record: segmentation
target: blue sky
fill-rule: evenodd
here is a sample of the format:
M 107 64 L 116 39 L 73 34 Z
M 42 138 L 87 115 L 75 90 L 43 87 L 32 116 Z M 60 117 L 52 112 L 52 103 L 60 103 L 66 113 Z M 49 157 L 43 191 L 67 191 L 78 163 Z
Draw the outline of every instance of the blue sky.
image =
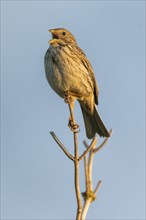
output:
M 45 52 L 49 46 L 48 41 L 51 37 L 47 30 L 51 28 L 62 27 L 68 28 L 75 36 L 79 45 L 85 52 L 92 64 L 99 87 L 99 111 L 108 128 L 113 128 L 113 135 L 105 148 L 96 155 L 93 172 L 94 186 L 100 178 L 103 182 L 96 201 L 91 206 L 88 213 L 88 219 L 145 219 L 145 149 L 144 145 L 145 127 L 144 105 L 145 99 L 145 1 L 140 1 L 13 1 L 1 1 L 1 8 L 1 201 L 1 219 L 74 219 L 76 211 L 76 202 L 74 190 L 73 165 L 67 158 L 52 139 L 49 132 L 53 130 L 69 151 L 73 153 L 73 143 L 72 134 L 67 126 L 69 113 L 68 108 L 64 101 L 53 92 L 46 81 L 43 61 Z M 76 104 L 75 115 L 77 123 L 80 124 L 81 130 L 79 137 L 79 150 L 81 154 L 84 149 L 82 142 L 86 137 L 81 112 L 77 102 Z M 81 191 L 85 191 L 84 182 L 83 164 L 81 163 L 80 180 L 81 184 Z

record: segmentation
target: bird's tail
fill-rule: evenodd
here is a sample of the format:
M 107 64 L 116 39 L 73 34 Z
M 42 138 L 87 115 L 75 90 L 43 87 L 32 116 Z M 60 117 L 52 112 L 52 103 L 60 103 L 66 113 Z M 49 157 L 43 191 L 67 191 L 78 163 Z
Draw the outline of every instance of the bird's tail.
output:
M 81 105 L 81 108 L 84 120 L 86 132 L 87 137 L 90 139 L 92 139 L 95 135 L 97 132 L 100 136 L 105 137 L 110 137 L 110 135 L 101 118 L 98 112 L 98 111 L 94 105 L 94 110 L 93 114 L 89 114 Z

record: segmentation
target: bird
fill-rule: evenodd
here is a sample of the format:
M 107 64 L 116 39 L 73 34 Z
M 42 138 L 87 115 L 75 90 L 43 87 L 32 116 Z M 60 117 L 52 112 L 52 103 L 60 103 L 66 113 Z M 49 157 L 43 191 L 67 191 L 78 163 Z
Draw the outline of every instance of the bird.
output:
M 107 129 L 97 109 L 98 101 L 98 95 L 99 91 L 97 83 L 92 66 L 87 57 L 83 51 L 79 46 L 74 36 L 70 31 L 65 28 L 56 28 L 47 30 L 51 33 L 52 37 L 48 42 L 50 46 L 46 52 L 44 58 L 44 67 L 47 80 L 52 89 L 62 98 L 66 100 L 70 100 L 72 104 L 72 108 L 74 108 L 74 101 L 78 101 L 80 105 L 84 121 L 86 133 L 87 138 L 91 139 L 95 137 L 96 133 L 102 137 L 110 137 L 110 134 Z M 70 121 L 70 126 L 75 126 L 71 124 L 71 118 Z

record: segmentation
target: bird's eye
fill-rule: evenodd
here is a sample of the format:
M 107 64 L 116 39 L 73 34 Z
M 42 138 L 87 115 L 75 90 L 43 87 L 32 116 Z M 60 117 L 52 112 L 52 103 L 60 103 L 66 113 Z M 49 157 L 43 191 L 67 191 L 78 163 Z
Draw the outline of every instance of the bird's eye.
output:
M 62 35 L 65 36 L 66 34 L 66 32 L 62 32 Z

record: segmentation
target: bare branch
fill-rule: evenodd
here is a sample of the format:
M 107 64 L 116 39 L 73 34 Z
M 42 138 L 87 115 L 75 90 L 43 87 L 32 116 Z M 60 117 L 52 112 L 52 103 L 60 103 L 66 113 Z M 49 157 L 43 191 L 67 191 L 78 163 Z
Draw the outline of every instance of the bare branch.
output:
M 90 186 L 90 190 L 93 191 L 92 180 L 92 171 L 93 163 L 94 155 L 93 150 L 94 150 L 93 148 L 90 152 L 88 162 L 88 166 L 89 180 Z
M 90 145 L 79 158 L 79 162 L 93 147 L 94 145 L 95 147 L 97 140 L 96 136 L 92 141 Z M 86 142 L 84 141 L 83 143 L 87 146 Z
M 84 163 L 85 175 L 86 189 L 87 194 L 90 190 L 89 187 L 89 177 L 88 168 L 87 159 L 85 155 L 84 157 Z
M 99 180 L 96 187 L 95 186 L 94 194 L 96 195 L 102 183 L 102 182 L 103 181 Z
M 84 140 L 83 143 L 86 148 L 90 148 L 89 147 L 92 143 L 95 138 L 96 140 L 95 146 L 96 145 L 98 137 L 96 135 L 91 142 L 90 145 Z
M 91 203 L 96 199 L 96 195 L 102 183 L 101 179 L 99 182 L 98 180 L 98 183 L 93 193 L 92 191 L 88 194 L 90 195 L 87 195 L 84 205 L 82 213 L 82 215 L 81 219 L 84 220 L 85 220 L 87 213 L 87 212 L 89 208 Z
M 109 139 L 109 137 L 107 137 L 103 142 L 103 143 L 98 146 L 98 147 L 93 150 L 94 152 L 95 153 L 99 151 L 99 149 L 100 151 L 102 147 L 103 148 Z M 111 134 L 112 134 L 112 129 L 108 132 Z
M 89 146 L 88 144 L 84 139 L 83 143 L 86 148 L 90 147 Z
M 94 191 L 93 191 L 92 170 L 93 165 L 93 161 L 95 154 L 96 153 L 106 144 L 109 138 L 106 138 L 96 149 L 97 137 L 93 138 L 93 139 L 90 145 L 85 141 L 83 141 L 84 145 L 85 145 L 86 149 L 81 155 L 79 158 L 78 145 L 78 129 L 77 131 L 78 126 L 76 126 L 73 109 L 74 109 L 74 102 L 72 101 L 70 102 L 68 101 L 70 97 L 68 97 L 67 102 L 69 107 L 71 124 L 71 130 L 73 131 L 74 143 L 74 156 L 72 156 L 58 138 L 53 131 L 49 132 L 58 145 L 66 155 L 66 156 L 74 162 L 74 175 L 75 189 L 77 204 L 77 209 L 76 220 L 85 220 L 87 213 L 91 203 L 96 199 L 96 195 L 101 185 L 102 181 L 100 180 L 98 181 L 97 186 L 96 186 Z M 86 181 L 86 191 L 82 194 L 84 198 L 84 205 L 82 209 L 82 202 L 80 189 L 79 178 L 79 163 L 84 157 L 85 183 Z M 89 153 L 88 162 L 87 159 L 87 154 Z M 112 132 L 112 128 L 109 133 L 111 134 Z
M 91 199 L 90 198 L 85 201 L 82 213 L 81 220 L 85 220 L 87 213 L 91 203 Z
M 50 132 L 51 135 L 58 145 L 63 151 L 66 155 L 67 157 L 73 161 L 75 161 L 75 158 L 71 155 L 60 141 L 53 131 Z
M 94 138 L 92 141 L 91 145 L 90 143 L 90 148 L 92 145 L 92 147 L 89 152 L 88 164 L 84 158 L 84 164 L 86 164 L 86 166 L 84 166 L 85 170 L 86 182 L 86 191 L 83 193 L 82 194 L 84 198 L 84 204 L 83 208 L 82 215 L 81 219 L 84 220 L 85 220 L 87 213 L 91 203 L 93 202 L 96 197 L 93 191 L 92 174 L 92 167 L 94 155 L 94 152 L 93 151 L 96 145 L 97 139 L 98 138 Z M 88 151 L 89 147 L 88 145 L 85 141 L 83 142 L 85 146 L 87 149 Z
M 82 210 L 82 204 L 80 188 L 79 179 L 79 164 L 78 147 L 78 133 L 74 131 L 73 133 L 74 139 L 74 169 L 75 173 L 74 174 L 75 188 L 77 203 L 77 211 L 76 220 L 81 220 Z M 73 110 L 73 105 L 74 107 L 73 103 L 68 103 L 71 117 L 73 124 L 75 124 L 75 120 Z

